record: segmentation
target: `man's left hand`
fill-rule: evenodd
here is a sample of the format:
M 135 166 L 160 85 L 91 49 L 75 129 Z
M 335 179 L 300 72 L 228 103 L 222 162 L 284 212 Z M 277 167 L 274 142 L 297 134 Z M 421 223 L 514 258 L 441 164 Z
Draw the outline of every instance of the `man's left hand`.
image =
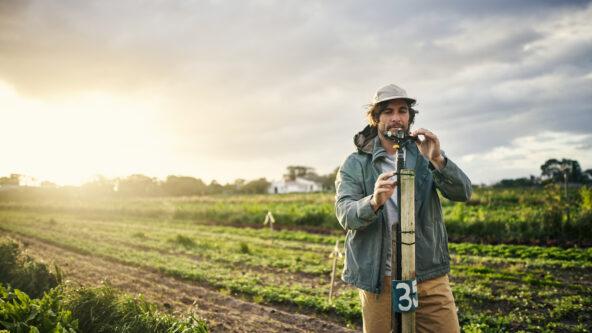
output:
M 413 132 L 411 135 L 412 136 L 424 135 L 424 139 L 422 141 L 419 137 L 416 143 L 422 155 L 423 155 L 430 160 L 434 167 L 441 170 L 445 167 L 446 163 L 445 159 L 441 153 L 440 148 L 440 143 L 438 137 L 433 133 L 426 129 L 422 128 Z

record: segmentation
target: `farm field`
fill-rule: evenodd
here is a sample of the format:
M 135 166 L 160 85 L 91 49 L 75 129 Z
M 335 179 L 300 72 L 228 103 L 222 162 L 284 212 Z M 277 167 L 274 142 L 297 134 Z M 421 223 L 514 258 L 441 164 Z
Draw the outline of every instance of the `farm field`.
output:
M 116 287 L 130 293 L 142 293 L 165 309 L 175 312 L 190 312 L 207 319 L 209 331 L 311 332 L 360 330 L 361 317 L 358 296 L 354 288 L 337 281 L 333 303 L 328 301 L 332 260 L 329 256 L 337 240 L 343 241 L 344 231 L 327 228 L 324 222 L 332 208 L 332 195 L 316 194 L 284 196 L 250 196 L 222 199 L 218 197 L 89 200 L 80 197 L 0 201 L 0 229 L 3 234 L 21 240 L 37 258 L 59 263 L 68 279 L 84 284 L 96 284 L 106 278 Z M 505 244 L 495 245 L 462 243 L 450 243 L 452 262 L 451 283 L 459 311 L 459 318 L 465 332 L 525 331 L 540 332 L 586 332 L 592 330 L 592 249 L 577 247 L 566 248 Z M 471 223 L 472 210 L 480 200 L 462 207 L 446 203 L 443 207 L 454 223 Z M 272 210 L 278 222 L 276 228 L 287 225 L 292 227 L 274 231 L 272 240 L 269 229 L 260 228 L 267 210 Z M 298 228 L 296 216 L 309 216 L 309 220 Z M 225 207 L 236 214 L 225 219 L 221 214 Z M 466 220 L 451 218 L 462 209 Z M 315 225 L 310 216 L 317 216 L 319 223 Z
M 300 230 L 335 232 L 341 231 L 334 212 L 334 194 L 328 193 L 273 195 L 222 195 L 183 197 L 154 197 L 134 198 L 112 193 L 108 195 L 87 192 L 80 188 L 52 189 L 40 189 L 28 188 L 21 191 L 0 191 L 0 209 L 41 212 L 76 213 L 103 218 L 139 217 L 181 220 L 229 225 L 249 225 L 255 227 L 262 227 L 261 223 L 268 211 L 272 211 L 281 228 L 295 227 Z M 557 184 L 544 187 L 520 188 L 474 188 L 471 199 L 465 203 L 457 203 L 441 198 L 448 234 L 452 240 L 494 243 L 507 243 L 541 245 L 554 245 L 592 247 L 592 186 L 569 190 L 571 219 L 568 224 L 565 217 L 566 205 L 563 191 Z

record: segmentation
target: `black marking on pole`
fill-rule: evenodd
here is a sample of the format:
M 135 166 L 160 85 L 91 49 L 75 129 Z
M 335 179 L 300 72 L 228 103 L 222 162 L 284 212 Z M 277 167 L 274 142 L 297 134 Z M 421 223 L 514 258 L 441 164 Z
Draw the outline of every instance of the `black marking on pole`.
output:
M 399 236 L 398 236 L 396 241 L 401 244 L 406 245 L 413 245 L 417 243 L 415 241 L 410 243 L 403 242 L 399 239 L 402 239 L 401 234 L 415 234 L 415 231 L 402 231 L 398 232 Z M 401 207 L 401 206 L 402 205 L 398 206 Z

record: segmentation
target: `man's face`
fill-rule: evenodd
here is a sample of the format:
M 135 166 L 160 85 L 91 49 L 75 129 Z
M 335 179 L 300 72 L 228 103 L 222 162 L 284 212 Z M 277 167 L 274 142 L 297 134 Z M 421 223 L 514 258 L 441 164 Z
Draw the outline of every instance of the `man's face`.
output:
M 386 131 L 390 131 L 394 134 L 397 129 L 403 129 L 407 133 L 409 125 L 409 109 L 407 103 L 404 99 L 396 99 L 389 102 L 386 109 L 385 109 L 379 114 L 378 131 L 381 134 Z

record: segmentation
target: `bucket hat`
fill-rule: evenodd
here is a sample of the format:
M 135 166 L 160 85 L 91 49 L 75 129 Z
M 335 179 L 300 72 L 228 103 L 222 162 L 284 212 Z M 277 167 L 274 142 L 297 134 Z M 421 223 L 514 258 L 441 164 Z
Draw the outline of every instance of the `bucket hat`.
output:
M 376 105 L 378 103 L 385 101 L 397 99 L 404 99 L 410 101 L 411 103 L 415 103 L 417 101 L 413 98 L 409 97 L 404 89 L 394 84 L 389 84 L 382 87 L 377 90 L 373 98 L 372 105 Z

